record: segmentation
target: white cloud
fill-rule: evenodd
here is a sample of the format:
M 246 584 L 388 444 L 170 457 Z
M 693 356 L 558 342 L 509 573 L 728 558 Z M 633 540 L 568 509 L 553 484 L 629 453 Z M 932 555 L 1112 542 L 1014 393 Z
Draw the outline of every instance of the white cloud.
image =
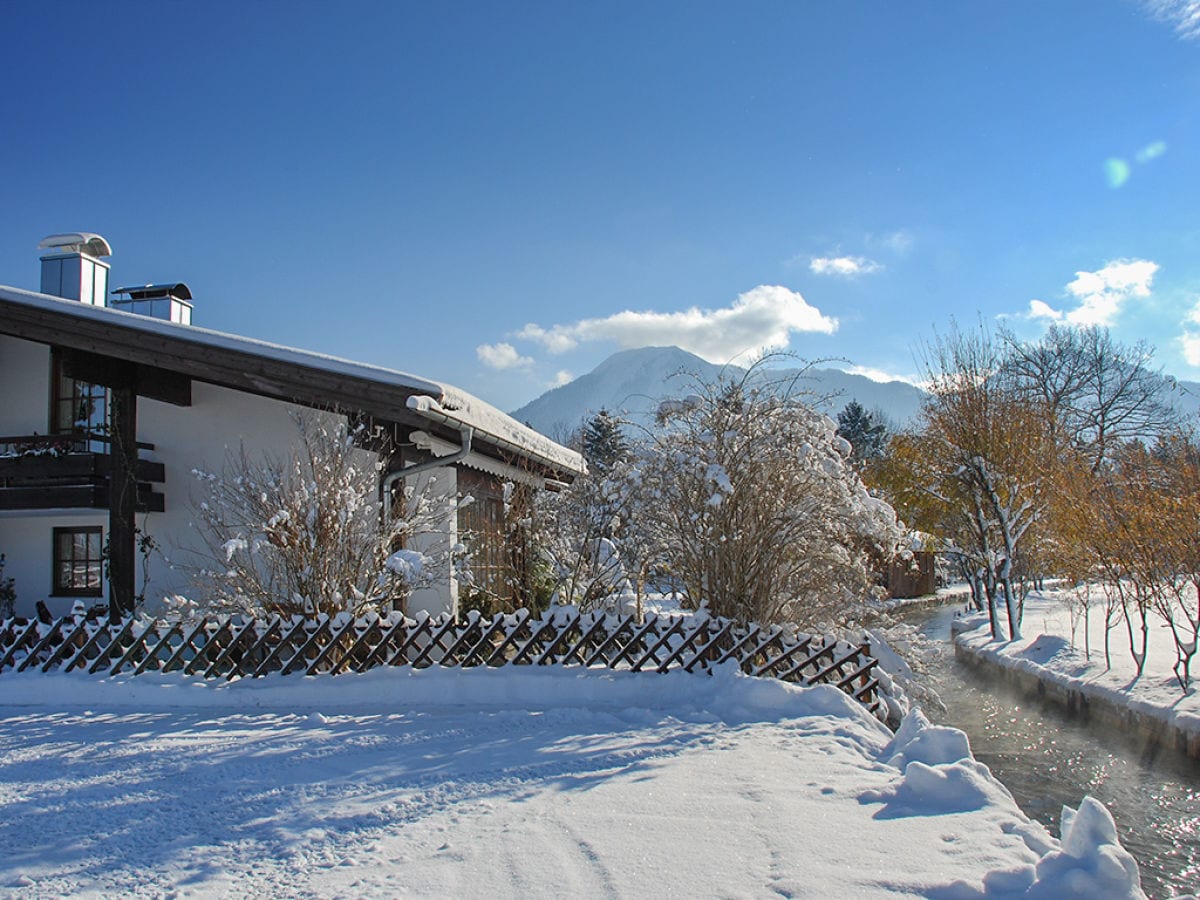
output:
M 845 277 L 854 277 L 859 275 L 873 273 L 881 268 L 880 264 L 864 257 L 841 256 L 843 257 L 815 257 L 809 262 L 809 267 L 812 272 L 822 275 L 833 275 Z
M 547 330 L 536 324 L 530 323 L 523 327 L 515 336 L 522 339 L 534 341 L 541 344 L 550 352 L 554 354 L 560 354 L 575 348 L 578 344 L 577 339 L 561 326 L 556 326 L 552 329 Z
M 1063 312 L 1054 309 L 1044 302 L 1038 299 L 1032 299 L 1029 305 L 1029 317 L 1035 319 L 1046 319 L 1054 321 L 1061 321 L 1063 317 Z
M 1144 0 L 1145 6 L 1155 18 L 1170 25 L 1182 39 L 1200 39 L 1200 0 Z
M 1024 318 L 1080 326 L 1108 326 L 1113 323 L 1129 299 L 1149 297 L 1159 264 L 1148 260 L 1130 259 L 1113 261 L 1094 272 L 1078 271 L 1074 280 L 1065 286 L 1065 293 L 1078 302 L 1074 309 L 1060 310 L 1039 299 L 1031 300 Z M 1200 311 L 1195 311 L 1196 321 L 1200 325 Z
M 564 370 L 559 370 L 555 375 L 552 386 L 559 387 L 569 383 L 575 378 L 570 371 Z
M 1079 301 L 1078 307 L 1065 313 L 1065 320 L 1070 324 L 1083 326 L 1096 325 L 1107 326 L 1113 322 L 1126 302 L 1132 298 L 1147 298 L 1150 294 L 1154 277 L 1159 268 L 1158 264 L 1151 260 L 1114 260 L 1095 272 L 1077 272 L 1075 279 L 1066 286 L 1066 292 Z M 1053 312 L 1047 305 L 1046 310 Z
M 1200 367 L 1200 334 L 1190 333 L 1190 332 L 1182 335 L 1179 340 L 1183 356 L 1188 365 L 1195 367 Z
M 920 382 L 917 376 L 893 374 L 880 369 L 857 365 L 853 365 L 842 370 L 850 374 L 861 375 L 873 381 L 881 383 L 888 383 L 898 381 L 916 385 Z
M 906 256 L 911 250 L 914 244 L 915 239 L 911 232 L 905 229 L 901 229 L 887 235 L 883 239 L 884 245 L 899 256 Z
M 511 344 L 505 343 L 479 345 L 476 349 L 477 356 L 485 365 L 497 370 L 504 370 L 527 367 L 533 365 L 534 361 L 531 357 L 521 356 Z
M 626 348 L 673 344 L 715 363 L 724 363 L 745 352 L 786 348 L 793 332 L 815 332 L 831 334 L 839 327 L 835 318 L 825 316 L 799 293 L 782 286 L 761 285 L 738 296 L 729 307 L 713 310 L 704 310 L 694 307 L 681 312 L 625 311 L 603 318 L 586 319 L 570 325 L 556 325 L 548 329 L 534 324 L 525 326 L 516 336 L 539 342 L 553 354 L 575 348 L 580 342 L 607 340 Z
M 1195 367 L 1200 367 L 1200 334 L 1192 329 L 1200 325 L 1200 301 L 1197 301 L 1188 314 L 1184 322 L 1184 332 L 1178 339 L 1182 354 L 1188 365 Z

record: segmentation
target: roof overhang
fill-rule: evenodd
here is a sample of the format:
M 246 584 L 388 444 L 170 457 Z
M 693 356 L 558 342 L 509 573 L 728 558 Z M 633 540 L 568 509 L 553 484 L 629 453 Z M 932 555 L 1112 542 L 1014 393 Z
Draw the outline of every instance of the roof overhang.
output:
M 587 470 L 581 456 L 521 424 L 482 401 L 452 387 L 404 373 L 229 334 L 90 305 L 0 285 L 0 333 L 183 375 L 195 380 L 307 406 L 360 412 L 379 419 L 420 427 L 431 422 L 447 428 L 469 425 L 475 429 L 477 445 L 492 448 L 500 458 L 525 460 L 557 476 L 571 478 Z

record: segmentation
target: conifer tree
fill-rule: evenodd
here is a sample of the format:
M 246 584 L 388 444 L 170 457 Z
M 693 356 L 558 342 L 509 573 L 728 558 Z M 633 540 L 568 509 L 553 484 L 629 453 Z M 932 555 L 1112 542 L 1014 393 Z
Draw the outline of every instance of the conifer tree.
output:
M 595 416 L 584 425 L 582 436 L 582 452 L 589 466 L 599 473 L 607 472 L 618 462 L 627 457 L 629 450 L 629 444 L 622 430 L 622 422 L 617 418 L 609 414 L 606 409 L 602 408 Z
M 849 442 L 853 449 L 852 460 L 858 468 L 865 462 L 876 459 L 882 455 L 887 439 L 887 426 L 873 414 L 867 411 L 855 400 L 851 400 L 837 417 L 838 426 L 837 434 Z

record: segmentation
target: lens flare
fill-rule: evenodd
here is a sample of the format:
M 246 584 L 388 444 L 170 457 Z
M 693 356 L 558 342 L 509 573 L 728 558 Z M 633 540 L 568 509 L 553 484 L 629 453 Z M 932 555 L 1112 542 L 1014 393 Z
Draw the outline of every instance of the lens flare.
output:
M 1104 164 L 1106 180 L 1111 188 L 1120 188 L 1128 179 L 1130 175 L 1130 166 L 1125 160 L 1118 158 L 1108 158 Z

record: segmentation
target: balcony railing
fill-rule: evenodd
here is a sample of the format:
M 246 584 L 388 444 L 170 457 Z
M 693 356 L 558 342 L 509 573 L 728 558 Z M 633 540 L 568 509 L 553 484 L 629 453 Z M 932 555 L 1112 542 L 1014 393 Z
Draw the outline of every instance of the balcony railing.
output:
M 67 509 L 107 509 L 109 505 L 109 478 L 112 462 L 111 454 L 104 452 L 110 442 L 108 436 L 92 432 L 84 434 L 0 436 L 0 510 Z M 161 463 L 139 458 L 136 465 L 137 509 L 144 512 L 162 511 L 166 508 L 164 494 L 154 491 L 153 485 L 165 483 L 165 466 Z M 153 444 L 138 442 L 139 451 L 153 451 Z

